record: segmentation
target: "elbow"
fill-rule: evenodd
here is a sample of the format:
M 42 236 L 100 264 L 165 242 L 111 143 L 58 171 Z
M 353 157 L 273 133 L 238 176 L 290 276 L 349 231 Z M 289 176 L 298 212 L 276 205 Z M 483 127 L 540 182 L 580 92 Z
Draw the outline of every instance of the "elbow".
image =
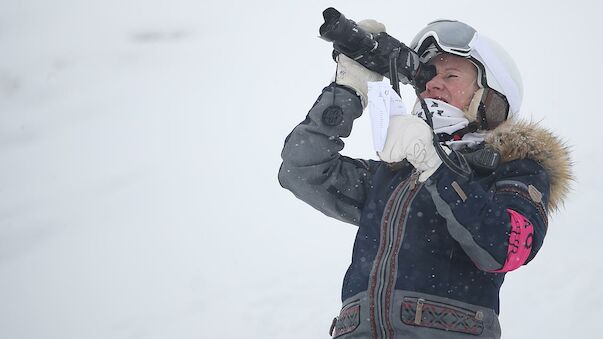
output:
M 295 188 L 295 184 L 296 178 L 300 177 L 294 172 L 296 172 L 292 167 L 285 162 L 283 162 L 280 167 L 278 173 L 278 181 L 281 187 L 290 191 L 294 192 Z
M 288 189 L 288 173 L 291 171 L 287 169 L 284 162 L 283 162 L 279 168 L 278 174 L 277 176 L 280 186 L 286 189 Z

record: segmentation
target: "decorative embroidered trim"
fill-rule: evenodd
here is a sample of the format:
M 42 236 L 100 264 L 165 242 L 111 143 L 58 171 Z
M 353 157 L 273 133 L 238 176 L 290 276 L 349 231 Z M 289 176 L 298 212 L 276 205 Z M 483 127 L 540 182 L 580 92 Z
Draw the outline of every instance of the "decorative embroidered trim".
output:
M 360 305 L 355 305 L 348 308 L 343 309 L 340 314 L 337 318 L 333 334 L 333 339 L 338 337 L 352 332 L 359 326 L 360 322 Z
M 545 210 L 543 202 L 537 203 L 530 197 L 529 193 L 525 192 L 524 190 L 518 189 L 514 187 L 507 186 L 497 189 L 497 193 L 504 193 L 513 194 L 518 197 L 522 198 L 528 202 L 536 209 L 538 214 L 543 222 L 545 227 L 548 227 L 548 221 L 547 214 Z
M 390 312 L 392 308 L 392 292 L 395 287 L 395 280 L 397 273 L 397 262 L 399 250 L 404 237 L 407 213 L 406 212 L 415 196 L 422 186 L 415 185 L 417 175 L 411 175 L 400 183 L 390 196 L 385 208 L 380 227 L 379 247 L 371 271 L 369 283 L 369 315 L 372 337 L 377 338 L 393 336 Z
M 401 319 L 403 323 L 412 326 L 425 327 L 447 331 L 463 333 L 474 335 L 481 335 L 484 329 L 483 319 L 484 315 L 480 310 L 476 312 L 462 308 L 421 298 L 405 297 L 401 307 Z

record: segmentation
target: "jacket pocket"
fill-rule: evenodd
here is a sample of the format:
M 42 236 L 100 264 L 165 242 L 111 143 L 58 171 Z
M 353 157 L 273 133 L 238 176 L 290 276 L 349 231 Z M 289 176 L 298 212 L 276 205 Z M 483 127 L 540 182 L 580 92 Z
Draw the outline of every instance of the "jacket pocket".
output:
M 410 297 L 404 297 L 401 308 L 401 319 L 403 323 L 412 326 L 424 327 L 442 330 L 469 334 L 478 336 L 482 334 L 484 329 L 483 319 L 484 315 L 482 311 L 475 311 L 448 304 L 433 301 L 422 298 Z
M 332 338 L 336 338 L 345 334 L 351 333 L 359 326 L 360 322 L 360 305 L 358 304 L 358 300 L 357 300 L 350 303 L 343 307 L 338 317 L 334 319 L 334 325 L 331 329 Z

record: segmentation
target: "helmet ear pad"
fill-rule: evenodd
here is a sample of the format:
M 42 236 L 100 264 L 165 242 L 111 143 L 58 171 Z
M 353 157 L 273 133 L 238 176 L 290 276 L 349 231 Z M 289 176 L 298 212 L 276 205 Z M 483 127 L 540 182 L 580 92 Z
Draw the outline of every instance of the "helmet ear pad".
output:
M 484 89 L 483 88 L 479 88 L 474 94 L 470 102 L 470 103 L 464 111 L 463 109 L 465 117 L 470 121 L 468 122 L 475 122 L 477 119 L 477 114 L 479 106 L 483 93 Z
M 507 119 L 510 107 L 506 97 L 500 93 L 490 88 L 486 87 L 477 90 L 474 94 L 468 108 L 464 110 L 465 116 L 470 122 L 477 122 L 479 130 L 492 130 L 499 126 L 503 122 Z

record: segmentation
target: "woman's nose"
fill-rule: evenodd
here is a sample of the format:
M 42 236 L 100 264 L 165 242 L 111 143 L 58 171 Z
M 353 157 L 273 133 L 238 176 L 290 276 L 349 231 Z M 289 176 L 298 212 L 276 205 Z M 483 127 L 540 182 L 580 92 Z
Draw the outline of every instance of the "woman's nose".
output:
M 426 90 L 430 91 L 437 90 L 442 90 L 443 88 L 443 79 L 442 75 L 438 74 L 435 76 L 430 80 L 426 83 Z

